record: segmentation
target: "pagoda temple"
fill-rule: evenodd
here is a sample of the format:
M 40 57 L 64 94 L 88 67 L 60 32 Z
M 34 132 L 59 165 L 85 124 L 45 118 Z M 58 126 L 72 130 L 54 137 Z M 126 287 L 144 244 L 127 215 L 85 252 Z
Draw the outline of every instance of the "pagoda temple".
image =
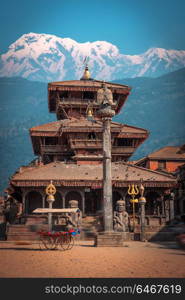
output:
M 57 190 L 52 208 L 67 208 L 70 200 L 77 200 L 79 208 L 82 212 L 84 219 L 90 216 L 97 216 L 102 207 L 102 184 L 103 180 L 102 159 L 103 155 L 102 150 L 102 121 L 97 112 L 100 104 L 101 94 L 104 86 L 111 92 L 112 98 L 112 105 L 117 115 L 123 107 L 132 88 L 124 85 L 92 79 L 87 66 L 81 79 L 68 81 L 54 82 L 48 84 L 48 104 L 49 112 L 56 114 L 57 121 L 30 128 L 30 134 L 34 153 L 38 158 L 27 166 L 21 167 L 10 179 L 10 192 L 12 196 L 23 204 L 23 214 L 27 216 L 31 216 L 34 209 L 48 207 L 45 191 L 46 187 L 52 180 Z M 175 180 L 172 175 L 162 173 L 131 164 L 127 161 L 135 151 L 145 140 L 149 136 L 149 132 L 145 129 L 114 122 L 111 122 L 111 140 L 113 205 L 113 211 L 117 200 L 122 199 L 126 200 L 126 209 L 131 219 L 132 208 L 127 191 L 129 184 L 139 184 L 141 178 L 145 187 L 146 207 L 146 215 L 148 225 L 165 223 L 167 219 L 174 216 L 173 205 L 169 206 L 172 212 L 166 217 L 166 207 L 164 199 L 165 192 L 174 188 Z M 160 207 L 156 212 L 156 201 L 160 202 Z M 136 215 L 139 210 L 136 204 Z

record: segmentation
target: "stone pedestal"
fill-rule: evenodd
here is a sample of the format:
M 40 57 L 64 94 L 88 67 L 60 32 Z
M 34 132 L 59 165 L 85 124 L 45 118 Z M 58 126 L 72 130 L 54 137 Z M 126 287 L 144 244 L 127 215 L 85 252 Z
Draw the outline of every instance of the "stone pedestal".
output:
M 99 247 L 122 247 L 123 245 L 123 240 L 122 233 L 116 232 L 100 232 L 102 233 L 98 233 L 95 238 L 95 242 L 94 246 Z
M 52 213 L 48 213 L 48 228 L 49 232 L 52 231 Z M 52 202 L 49 202 L 49 208 L 52 209 Z

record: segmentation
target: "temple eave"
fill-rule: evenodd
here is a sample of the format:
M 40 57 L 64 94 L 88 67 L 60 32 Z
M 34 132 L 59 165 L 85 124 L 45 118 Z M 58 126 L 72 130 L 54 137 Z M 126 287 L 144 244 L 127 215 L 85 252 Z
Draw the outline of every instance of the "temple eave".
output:
M 103 186 L 102 181 L 100 180 L 72 180 L 53 180 L 54 185 L 59 186 L 83 187 L 100 188 L 104 187 Z M 48 185 L 50 181 L 50 179 L 46 180 L 16 180 L 12 180 L 11 183 L 13 186 L 22 187 L 44 187 Z M 169 187 L 167 188 L 173 187 L 177 184 L 175 181 L 164 182 L 158 181 L 159 182 L 149 181 L 145 181 L 145 187 Z M 133 183 L 138 184 L 140 183 L 140 180 L 136 181 L 126 181 L 112 180 L 112 186 L 115 187 L 128 187 L 128 185 Z

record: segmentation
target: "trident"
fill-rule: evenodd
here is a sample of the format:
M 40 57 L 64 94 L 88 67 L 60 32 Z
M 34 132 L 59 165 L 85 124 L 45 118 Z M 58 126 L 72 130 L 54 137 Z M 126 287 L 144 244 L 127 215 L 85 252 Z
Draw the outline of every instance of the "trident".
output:
M 132 202 L 133 216 L 133 232 L 135 228 L 135 203 L 138 203 L 138 199 L 135 199 L 135 196 L 139 194 L 139 190 L 137 186 L 138 185 L 131 184 L 133 185 L 129 185 L 128 190 L 128 194 L 133 198 L 131 199 L 130 200 L 131 204 Z

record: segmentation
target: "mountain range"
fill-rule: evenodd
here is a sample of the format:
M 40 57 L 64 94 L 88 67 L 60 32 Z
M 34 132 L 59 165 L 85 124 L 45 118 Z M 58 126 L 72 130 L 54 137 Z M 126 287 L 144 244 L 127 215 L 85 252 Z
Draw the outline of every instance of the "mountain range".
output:
M 117 83 L 127 84 L 132 87 L 131 93 L 126 103 L 121 111 L 113 120 L 116 121 L 144 128 L 150 130 L 150 136 L 139 148 L 135 154 L 131 159 L 138 159 L 166 145 L 180 145 L 185 143 L 185 68 L 181 69 L 156 78 L 151 78 L 141 77 L 116 80 Z M 14 77 L 10 78 L 0 78 L 0 142 L 1 146 L 0 155 L 1 159 L 0 180 L 0 192 L 7 186 L 8 178 L 19 166 L 28 164 L 34 158 L 31 142 L 29 135 L 29 128 L 38 125 L 54 121 L 56 118 L 54 114 L 49 114 L 47 103 L 47 84 L 42 82 L 36 82 L 21 78 Z
M 84 59 L 88 57 L 88 62 L 91 72 L 92 78 L 107 80 L 115 80 L 124 78 L 145 77 L 157 77 L 176 70 L 185 67 L 185 50 L 168 50 L 160 48 L 151 48 L 139 55 L 127 55 L 120 53 L 119 49 L 114 45 L 105 41 L 100 41 L 80 43 L 70 38 L 63 38 L 48 34 L 29 33 L 23 35 L 17 40 L 9 46 L 8 51 L 0 56 L 0 77 L 22 77 L 34 81 L 39 81 L 43 82 L 75 79 L 79 79 L 82 75 L 84 67 Z

